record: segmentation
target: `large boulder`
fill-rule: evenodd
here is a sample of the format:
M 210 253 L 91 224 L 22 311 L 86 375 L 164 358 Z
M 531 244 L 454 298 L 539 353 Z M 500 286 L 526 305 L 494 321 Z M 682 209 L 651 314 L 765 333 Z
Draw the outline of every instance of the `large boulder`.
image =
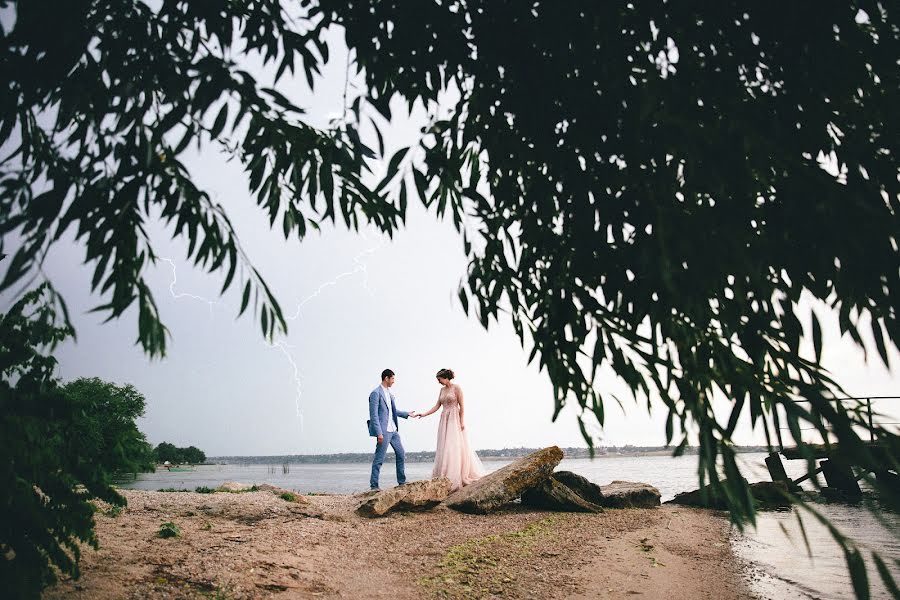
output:
M 438 478 L 436 479 L 417 481 L 374 493 L 366 497 L 363 502 L 357 509 L 357 513 L 366 517 L 380 517 L 394 511 L 421 511 L 429 509 L 441 503 L 448 496 L 452 484 L 448 478 Z
M 450 508 L 467 513 L 486 514 L 520 497 L 527 490 L 536 486 L 549 478 L 563 456 L 562 450 L 555 445 L 527 455 L 455 492 L 445 501 Z
M 792 505 L 791 504 L 787 482 L 780 481 L 776 482 L 768 481 L 756 482 L 750 485 L 751 494 L 756 501 L 757 508 L 763 509 L 784 507 Z
M 603 512 L 602 507 L 586 501 L 570 488 L 556 479 L 555 475 L 522 493 L 521 500 L 523 505 L 544 510 L 567 512 Z
M 603 494 L 600 486 L 577 474 L 569 471 L 558 471 L 552 474 L 554 479 L 567 487 L 581 498 L 591 504 L 603 506 Z
M 688 506 L 719 509 L 726 509 L 726 504 L 724 499 L 712 496 L 708 490 L 708 486 L 705 487 L 707 495 L 704 499 L 700 489 L 676 494 L 673 499 L 666 502 L 668 504 L 674 504 Z
M 600 486 L 603 499 L 602 506 L 610 508 L 652 508 L 660 505 L 660 493 L 658 489 L 648 484 L 644 483 L 621 481 L 613 481 L 608 485 Z

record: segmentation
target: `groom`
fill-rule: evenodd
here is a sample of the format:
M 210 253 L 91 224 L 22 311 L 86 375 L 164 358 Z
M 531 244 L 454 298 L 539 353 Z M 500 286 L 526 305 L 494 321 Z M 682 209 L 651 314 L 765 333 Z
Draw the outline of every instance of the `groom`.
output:
M 370 418 L 368 422 L 370 436 L 377 437 L 377 443 L 371 471 L 370 486 L 372 490 L 379 490 L 379 475 L 389 444 L 393 447 L 395 454 L 397 482 L 400 486 L 406 483 L 405 468 L 405 453 L 399 436 L 397 417 L 408 418 L 411 413 L 396 410 L 393 394 L 390 393 L 390 387 L 394 384 L 395 378 L 394 372 L 388 368 L 381 373 L 382 383 L 369 394 L 369 412 Z

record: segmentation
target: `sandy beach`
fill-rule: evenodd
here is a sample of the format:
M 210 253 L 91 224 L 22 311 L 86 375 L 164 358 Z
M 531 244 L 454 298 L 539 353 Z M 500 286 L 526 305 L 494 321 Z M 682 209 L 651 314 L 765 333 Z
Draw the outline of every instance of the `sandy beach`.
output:
M 360 499 L 349 495 L 300 496 L 292 503 L 270 492 L 198 494 L 125 490 L 128 507 L 121 512 L 102 510 L 96 515 L 100 550 L 84 549 L 81 580 L 65 581 L 46 591 L 45 598 L 390 598 L 396 600 L 427 598 L 607 598 L 732 599 L 749 597 L 728 543 L 729 525 L 721 515 L 703 510 L 667 507 L 652 509 L 609 509 L 601 514 L 549 513 L 513 507 L 485 516 L 462 514 L 441 506 L 425 513 L 402 513 L 369 520 L 353 513 Z M 156 535 L 164 522 L 175 522 L 182 534 L 165 540 Z

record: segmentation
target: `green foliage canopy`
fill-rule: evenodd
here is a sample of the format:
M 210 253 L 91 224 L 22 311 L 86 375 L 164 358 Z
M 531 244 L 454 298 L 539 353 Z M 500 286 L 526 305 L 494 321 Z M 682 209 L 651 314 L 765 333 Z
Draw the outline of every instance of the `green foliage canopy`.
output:
M 131 386 L 120 387 L 95 379 L 80 379 L 62 386 L 53 375 L 57 364 L 50 351 L 73 333 L 69 327 L 56 321 L 54 296 L 46 285 L 24 295 L 6 314 L 0 316 L 0 493 L 0 579 L 10 597 L 38 597 L 42 586 L 56 580 L 56 569 L 65 574 L 78 577 L 79 543 L 86 543 L 97 548 L 93 517 L 95 509 L 90 500 L 97 498 L 122 507 L 126 500 L 109 485 L 114 472 L 152 470 L 151 449 L 133 421 L 144 412 L 145 399 Z
M 63 390 L 68 406 L 75 418 L 70 435 L 80 445 L 76 451 L 86 460 L 94 461 L 107 473 L 111 475 L 153 471 L 153 449 L 137 426 L 135 420 L 145 414 L 145 398 L 131 385 L 120 386 L 94 378 L 81 378 L 63 385 Z
M 157 12 L 141 1 L 112 4 L 81 0 L 63 3 L 41 1 L 21 3 L 3 0 L 0 8 L 15 7 L 14 27 L 3 35 L 0 69 L 7 84 L 0 89 L 0 142 L 15 141 L 12 151 L 0 159 L 0 236 L 15 231 L 24 240 L 10 257 L 0 292 L 21 280 L 41 261 L 49 246 L 72 227 L 86 251 L 85 260 L 94 266 L 91 288 L 108 297 L 97 309 L 114 319 L 137 303 L 140 342 L 152 355 L 165 352 L 166 334 L 143 271 L 157 259 L 143 225 L 156 217 L 172 225 L 173 236 L 190 239 L 188 257 L 201 268 L 226 271 L 223 292 L 238 278 L 243 288 L 241 313 L 252 303 L 265 334 L 286 329 L 281 309 L 257 271 L 247 262 L 225 212 L 195 185 L 178 156 L 192 143 L 217 145 L 245 166 L 251 191 L 272 222 L 281 217 L 284 234 L 302 237 L 323 220 L 341 215 L 349 227 L 363 220 L 392 232 L 400 210 L 360 182 L 372 153 L 352 128 L 321 132 L 302 122 L 303 111 L 273 88 L 261 86 L 230 55 L 260 53 L 266 62 L 283 55 L 279 76 L 301 64 L 310 79 L 329 54 L 322 38 L 324 24 L 316 25 L 306 18 L 289 19 L 279 2 L 164 2 Z M 298 32 L 289 25 L 299 19 L 307 30 Z
M 596 374 L 608 365 L 638 398 L 663 401 L 668 410 L 667 441 L 687 445 L 692 424 L 701 441 L 701 478 L 738 513 L 752 515 L 752 500 L 741 482 L 730 439 L 741 417 L 748 415 L 774 445 L 781 441 L 780 414 L 798 443 L 803 423 L 837 439 L 856 465 L 879 468 L 853 427 L 868 427 L 860 415 L 830 402 L 841 390 L 821 367 L 821 325 L 812 313 L 813 358 L 802 354 L 801 294 L 826 302 L 838 314 L 840 327 L 863 347 L 858 324 L 868 321 L 879 357 L 888 365 L 887 348 L 900 340 L 896 298 L 900 292 L 900 187 L 896 109 L 900 105 L 899 34 L 885 3 L 853 2 L 830 6 L 718 3 L 713 7 L 660 2 L 599 6 L 576 3 L 453 2 L 412 11 L 397 3 L 367 1 L 322 3 L 325 15 L 345 27 L 348 46 L 355 49 L 369 89 L 381 96 L 428 101 L 452 84 L 462 95 L 448 119 L 434 122 L 423 138 L 424 164 L 412 166 L 412 178 L 426 204 L 472 218 L 485 249 L 472 253 L 468 280 L 459 293 L 465 307 L 472 297 L 483 324 L 505 312 L 554 382 L 557 412 L 573 398 L 602 424 L 607 400 Z M 712 398 L 719 395 L 734 402 L 730 417 L 721 421 L 712 410 Z M 877 433 L 897 454 L 897 436 L 876 425 Z M 896 491 L 883 490 L 896 507 Z M 723 466 L 728 484 L 718 483 Z M 831 159 L 837 174 L 823 167 Z
M 71 335 L 71 329 L 56 322 L 51 296 L 45 286 L 25 294 L 0 320 L 0 468 L 3 472 L 0 485 L 0 578 L 12 597 L 37 597 L 42 586 L 56 580 L 49 563 L 57 565 L 64 573 L 77 574 L 78 541 L 86 542 L 96 547 L 97 541 L 93 531 L 93 509 L 75 488 L 79 482 L 88 485 L 105 499 L 116 502 L 119 496 L 111 490 L 102 489 L 102 474 L 92 464 L 84 464 L 66 450 L 65 427 L 73 417 L 67 409 L 64 394 L 53 377 L 56 362 L 46 351 Z

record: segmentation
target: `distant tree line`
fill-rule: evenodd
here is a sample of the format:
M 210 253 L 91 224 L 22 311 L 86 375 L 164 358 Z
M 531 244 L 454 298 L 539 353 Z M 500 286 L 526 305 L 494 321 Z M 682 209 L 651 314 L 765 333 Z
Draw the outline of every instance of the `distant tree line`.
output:
M 204 452 L 194 446 L 190 446 L 185 448 L 176 446 L 167 442 L 162 442 L 153 449 L 153 458 L 158 465 L 167 462 L 174 464 L 201 464 L 206 462 L 206 456 Z
M 210 458 L 210 462 L 232 464 L 322 464 L 367 462 L 371 460 L 371 453 L 338 453 L 332 454 L 260 456 L 219 456 Z M 626 445 L 618 446 L 594 447 L 594 456 L 601 457 L 609 454 L 638 455 L 672 451 L 671 446 L 640 446 Z M 515 448 L 491 449 L 476 450 L 480 458 L 518 458 L 534 452 L 539 448 L 519 447 Z M 417 452 L 406 452 L 406 462 L 429 462 L 434 460 L 435 451 L 421 451 Z M 591 458 L 591 449 L 586 447 L 567 447 L 562 449 L 566 458 Z M 766 446 L 735 446 L 735 453 L 757 452 L 767 452 Z M 692 455 L 698 454 L 698 446 L 687 446 L 683 454 Z

